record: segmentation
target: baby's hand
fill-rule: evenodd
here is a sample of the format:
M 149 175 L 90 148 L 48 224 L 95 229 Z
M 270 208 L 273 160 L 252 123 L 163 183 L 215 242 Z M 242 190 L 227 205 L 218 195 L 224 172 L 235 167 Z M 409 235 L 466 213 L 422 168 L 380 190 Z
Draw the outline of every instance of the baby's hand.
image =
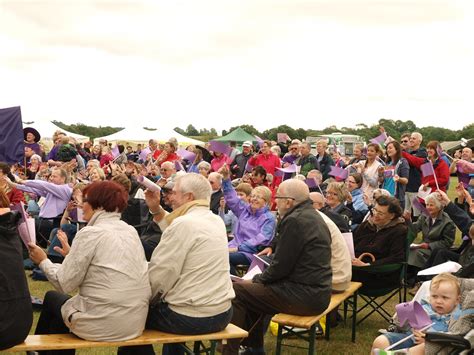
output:
M 422 332 L 418 330 L 413 329 L 414 339 L 416 344 L 420 344 L 425 342 L 425 333 Z

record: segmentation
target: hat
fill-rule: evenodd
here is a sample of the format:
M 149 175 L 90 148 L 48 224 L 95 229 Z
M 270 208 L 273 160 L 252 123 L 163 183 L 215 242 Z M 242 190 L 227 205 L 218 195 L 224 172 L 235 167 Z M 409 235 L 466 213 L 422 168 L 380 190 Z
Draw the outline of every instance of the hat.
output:
M 39 142 L 41 138 L 40 134 L 37 130 L 32 127 L 27 127 L 23 129 L 24 137 L 25 142 L 28 133 L 32 133 L 35 137 L 35 143 L 37 143 Z
M 244 147 L 251 147 L 252 145 L 253 144 L 249 141 L 244 141 L 242 145 Z

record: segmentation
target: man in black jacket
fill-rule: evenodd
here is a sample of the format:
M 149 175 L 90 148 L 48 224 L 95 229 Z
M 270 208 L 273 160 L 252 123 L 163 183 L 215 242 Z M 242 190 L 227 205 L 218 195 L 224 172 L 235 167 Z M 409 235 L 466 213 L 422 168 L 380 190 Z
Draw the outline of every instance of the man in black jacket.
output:
M 332 276 L 330 262 L 331 257 L 330 242 L 330 233 L 326 224 L 323 220 L 315 211 L 309 198 L 309 190 L 307 185 L 300 180 L 290 179 L 281 183 L 275 197 L 281 220 L 277 229 L 277 235 L 274 239 L 271 246 L 263 250 L 260 254 L 270 255 L 274 252 L 273 260 L 269 267 L 262 273 L 254 277 L 253 281 L 234 283 L 234 290 L 237 296 L 233 301 L 233 312 L 232 323 L 249 331 L 249 336 L 244 343 L 251 348 L 252 353 L 264 353 L 263 346 L 263 339 L 265 331 L 263 315 L 271 315 L 281 312 L 298 315 L 314 315 L 323 312 L 329 304 L 331 295 L 331 284 Z M 228 341 L 228 345 L 224 347 L 224 354 L 238 354 L 240 339 Z

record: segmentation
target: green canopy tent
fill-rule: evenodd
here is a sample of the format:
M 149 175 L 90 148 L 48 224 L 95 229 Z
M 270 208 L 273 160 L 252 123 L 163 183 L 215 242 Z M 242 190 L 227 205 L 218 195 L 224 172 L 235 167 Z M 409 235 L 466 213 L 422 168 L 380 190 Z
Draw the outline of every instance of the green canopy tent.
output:
M 245 141 L 251 141 L 254 145 L 258 142 L 257 141 L 256 137 L 248 133 L 243 129 L 239 127 L 234 130 L 228 134 L 219 138 L 213 139 L 216 141 L 222 142 L 226 142 L 227 143 L 231 141 L 235 141 L 239 146 Z

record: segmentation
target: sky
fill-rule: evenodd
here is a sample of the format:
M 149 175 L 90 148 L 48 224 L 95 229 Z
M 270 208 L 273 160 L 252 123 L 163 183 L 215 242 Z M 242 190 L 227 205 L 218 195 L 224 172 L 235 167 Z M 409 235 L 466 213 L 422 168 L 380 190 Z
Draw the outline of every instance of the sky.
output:
M 242 124 L 250 124 L 262 131 L 283 124 L 294 128 L 321 129 L 329 126 L 354 127 L 359 123 L 376 124 L 380 118 L 413 121 L 418 127 L 431 126 L 459 129 L 474 122 L 474 0 L 272 0 L 160 1 L 0 0 L 0 108 L 20 105 L 24 122 L 45 119 L 99 126 L 187 127 L 225 129 Z

